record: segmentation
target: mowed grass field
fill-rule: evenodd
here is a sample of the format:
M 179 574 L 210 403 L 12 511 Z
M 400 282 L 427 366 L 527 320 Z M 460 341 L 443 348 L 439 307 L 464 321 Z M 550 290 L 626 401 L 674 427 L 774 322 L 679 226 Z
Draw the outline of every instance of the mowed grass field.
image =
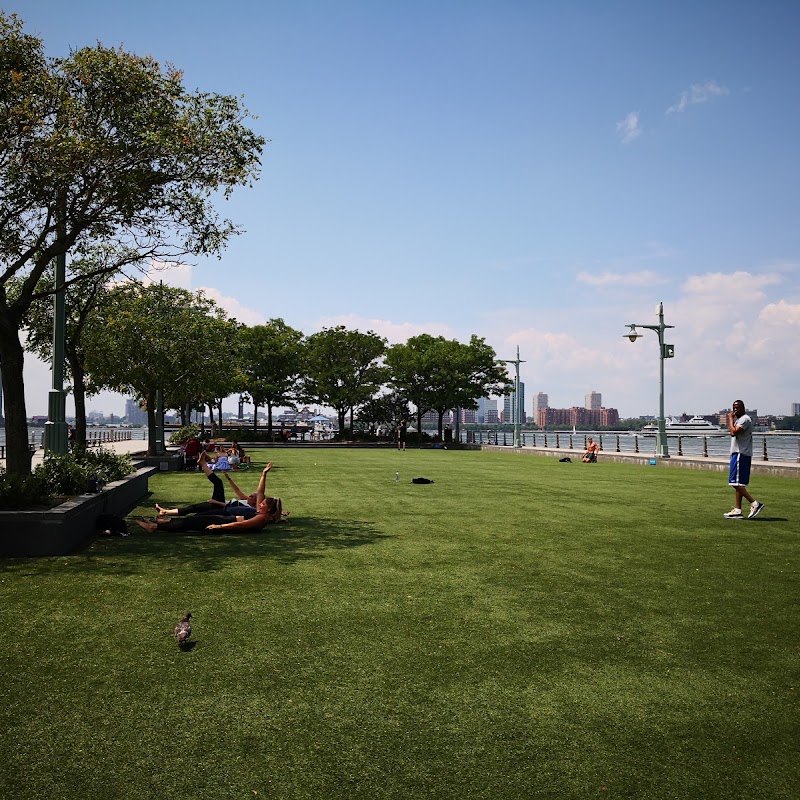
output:
M 755 476 L 750 489 L 767 507 L 755 521 L 725 520 L 733 498 L 726 474 L 606 463 L 587 465 L 519 454 L 426 450 L 296 450 L 272 449 L 269 488 L 291 512 L 290 523 L 247 535 L 149 535 L 101 540 L 70 558 L 0 561 L 0 796 L 17 800 L 121 798 L 393 798 L 787 798 L 800 798 L 800 480 Z M 152 514 L 152 506 L 208 499 L 211 487 L 202 474 L 163 473 L 150 480 L 151 496 L 135 513 Z M 174 624 L 185 611 L 193 612 L 195 646 L 183 653 L 170 635 Z M 255 450 L 253 470 L 235 475 L 244 489 L 254 487 L 266 457 Z M 430 486 L 410 484 L 417 475 L 435 480 Z

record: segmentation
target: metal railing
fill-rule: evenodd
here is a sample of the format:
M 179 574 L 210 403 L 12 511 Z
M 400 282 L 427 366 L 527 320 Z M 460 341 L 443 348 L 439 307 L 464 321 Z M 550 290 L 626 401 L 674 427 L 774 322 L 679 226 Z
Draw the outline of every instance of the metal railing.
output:
M 589 435 L 598 443 L 601 451 L 612 451 L 618 453 L 655 454 L 655 437 L 636 433 L 596 432 L 576 433 L 557 431 L 522 431 L 520 444 L 524 447 L 585 451 Z M 780 434 L 761 434 L 755 433 L 753 459 L 763 461 L 800 462 L 800 437 Z M 669 437 L 670 442 L 675 442 L 677 456 L 691 456 L 707 458 L 728 458 L 730 445 L 728 436 L 700 436 L 677 435 Z M 489 444 L 499 446 L 514 446 L 513 434 L 504 430 L 466 430 L 461 437 L 461 441 L 470 444 Z

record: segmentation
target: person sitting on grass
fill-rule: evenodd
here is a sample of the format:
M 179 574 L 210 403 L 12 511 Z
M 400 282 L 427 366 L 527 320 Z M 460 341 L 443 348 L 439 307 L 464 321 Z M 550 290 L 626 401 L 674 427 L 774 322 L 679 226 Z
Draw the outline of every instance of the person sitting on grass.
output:
M 595 442 L 594 442 L 592 437 L 588 437 L 587 449 L 582 458 L 582 462 L 587 463 L 593 463 L 597 462 L 597 456 L 599 452 L 599 445 Z
M 237 485 L 228 472 L 223 473 L 237 498 L 226 502 L 224 484 L 220 478 L 212 469 L 208 462 L 207 452 L 202 452 L 199 457 L 199 464 L 213 487 L 212 498 L 207 501 L 193 504 L 180 508 L 164 508 L 156 504 L 159 518 L 164 518 L 172 516 L 185 516 L 193 514 L 239 516 L 250 518 L 256 514 L 257 492 L 246 495 Z M 264 472 L 270 471 L 272 467 L 272 461 L 266 465 Z
M 242 467 L 244 455 L 244 449 L 234 440 L 231 447 L 227 449 L 228 461 L 231 469 L 236 470 L 241 469 Z
M 281 498 L 266 497 L 266 478 L 271 464 L 262 471 L 256 495 L 255 515 L 248 519 L 240 515 L 234 516 L 202 514 L 171 519 L 165 516 L 154 520 L 136 519 L 137 525 L 149 533 L 162 532 L 201 532 L 210 531 L 222 533 L 232 533 L 256 531 L 262 530 L 266 525 L 284 522 Z

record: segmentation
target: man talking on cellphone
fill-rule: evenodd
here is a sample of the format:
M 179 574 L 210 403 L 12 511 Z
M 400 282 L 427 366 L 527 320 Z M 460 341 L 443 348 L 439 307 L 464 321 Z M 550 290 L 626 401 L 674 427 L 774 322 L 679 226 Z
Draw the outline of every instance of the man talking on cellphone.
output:
M 752 419 L 746 414 L 743 400 L 736 400 L 733 404 L 733 409 L 728 415 L 728 426 L 731 439 L 729 479 L 729 485 L 735 489 L 735 507 L 723 516 L 730 519 L 744 519 L 742 508 L 743 498 L 750 502 L 750 510 L 747 519 L 753 519 L 763 510 L 764 504 L 757 501 L 749 492 L 747 488 L 750 476 L 753 446 L 752 441 Z

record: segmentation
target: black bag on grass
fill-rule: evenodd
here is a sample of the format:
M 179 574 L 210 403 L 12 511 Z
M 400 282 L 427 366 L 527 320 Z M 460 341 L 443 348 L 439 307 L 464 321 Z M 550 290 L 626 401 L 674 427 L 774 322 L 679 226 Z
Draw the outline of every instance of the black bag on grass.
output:
M 98 516 L 95 523 L 95 528 L 96 532 L 105 535 L 129 536 L 126 520 L 116 515 L 103 513 Z

